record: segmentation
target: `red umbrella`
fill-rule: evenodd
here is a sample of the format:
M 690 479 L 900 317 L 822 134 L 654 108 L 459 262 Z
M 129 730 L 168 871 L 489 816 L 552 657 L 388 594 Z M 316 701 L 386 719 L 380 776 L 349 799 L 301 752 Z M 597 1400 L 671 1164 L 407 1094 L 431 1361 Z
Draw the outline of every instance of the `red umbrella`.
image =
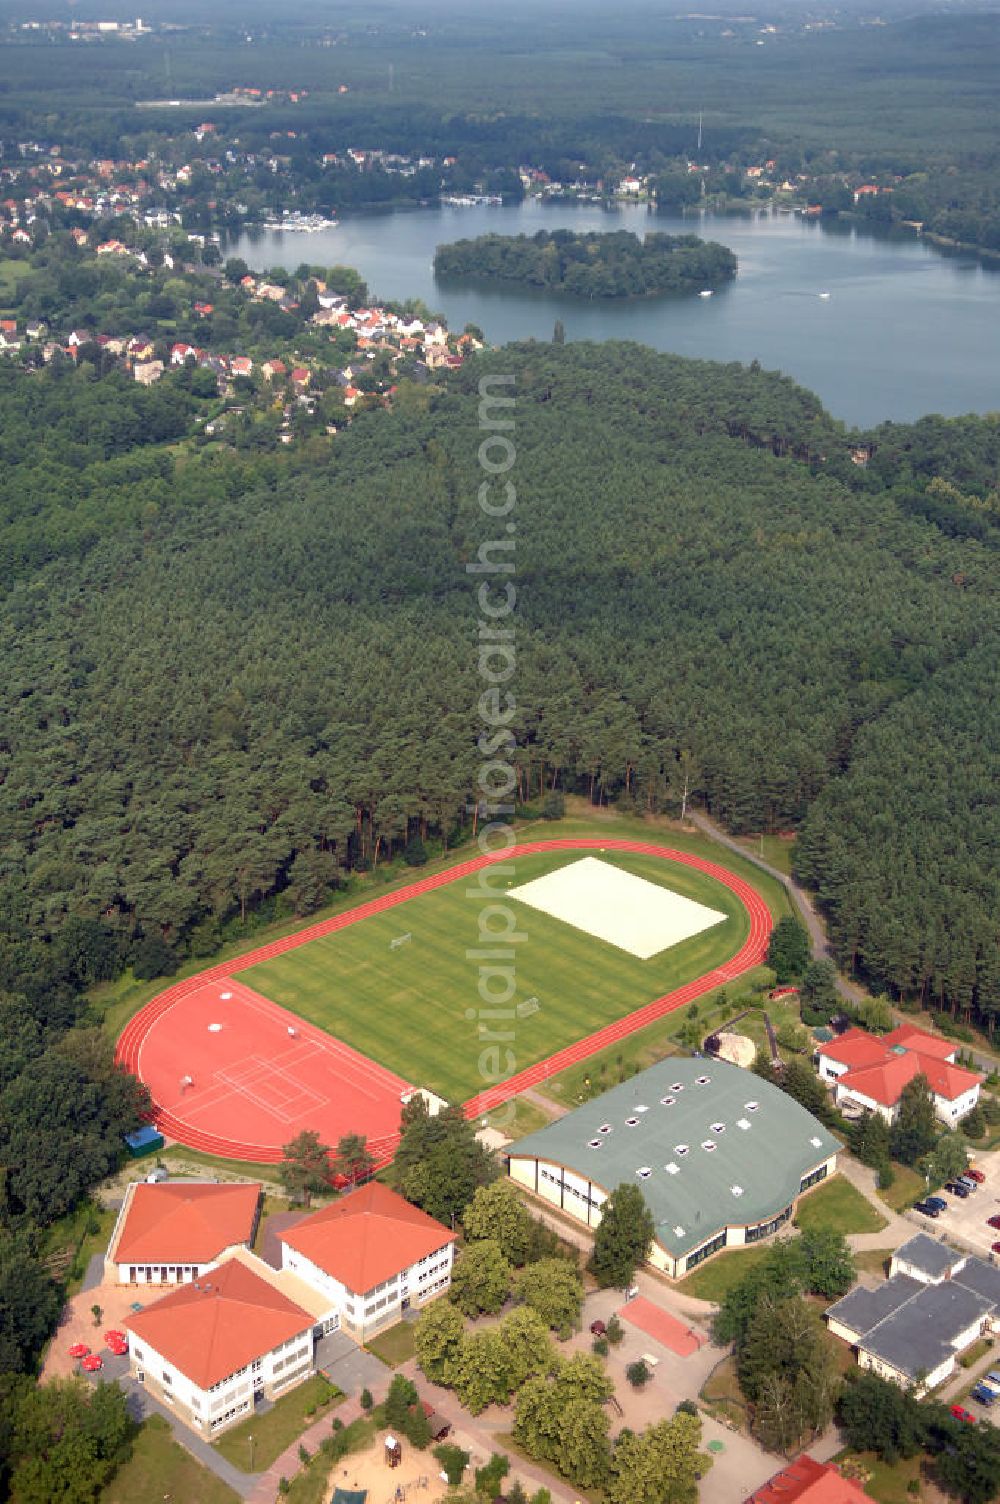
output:
M 81 1366 L 86 1372 L 97 1372 L 103 1367 L 102 1360 L 98 1354 L 91 1354 L 83 1359 Z
M 127 1343 L 127 1339 L 125 1333 L 116 1329 L 108 1330 L 104 1335 L 105 1341 L 108 1345 L 121 1344 Z
M 90 1349 L 88 1345 L 79 1341 L 69 1348 L 69 1355 L 75 1359 L 85 1358 L 90 1353 Z

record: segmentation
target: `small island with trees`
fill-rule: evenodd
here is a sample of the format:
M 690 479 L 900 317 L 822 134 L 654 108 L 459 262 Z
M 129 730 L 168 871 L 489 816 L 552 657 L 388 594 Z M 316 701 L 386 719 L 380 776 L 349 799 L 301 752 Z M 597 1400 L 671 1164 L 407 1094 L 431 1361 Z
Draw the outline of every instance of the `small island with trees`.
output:
M 648 232 L 643 239 L 628 230 L 589 234 L 560 229 L 515 236 L 491 234 L 438 246 L 433 263 L 438 277 L 464 277 L 492 283 L 514 283 L 524 287 L 562 292 L 584 298 L 638 298 L 664 294 L 712 290 L 735 277 L 738 259 L 728 247 L 695 236 Z

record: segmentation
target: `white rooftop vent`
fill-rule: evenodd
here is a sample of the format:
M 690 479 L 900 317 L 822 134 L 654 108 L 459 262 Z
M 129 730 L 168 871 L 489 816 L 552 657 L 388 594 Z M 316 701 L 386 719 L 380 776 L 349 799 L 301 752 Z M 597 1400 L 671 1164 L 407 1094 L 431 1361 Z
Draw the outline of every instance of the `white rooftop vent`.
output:
M 637 1126 L 639 1119 L 635 1116 L 631 1116 L 625 1119 L 626 1126 L 632 1127 Z
M 636 1170 L 636 1176 L 642 1180 L 649 1179 L 652 1173 L 651 1167 L 641 1167 Z
M 710 1084 L 711 1078 L 706 1075 L 702 1075 L 696 1078 L 696 1084 L 705 1085 Z
M 602 1135 L 607 1135 L 613 1131 L 612 1125 L 605 1123 L 598 1128 L 598 1133 Z
M 671 1085 L 671 1091 L 675 1092 L 675 1093 L 683 1091 L 684 1088 L 682 1083 L 676 1082 Z
M 748 1120 L 744 1118 L 742 1118 L 737 1121 L 737 1127 L 742 1130 L 745 1131 L 749 1130 L 751 1126 Z
M 819 1137 L 813 1136 L 810 1140 L 811 1146 L 818 1148 L 822 1146 L 822 1142 Z
M 734 1197 L 741 1197 L 743 1193 L 743 1188 L 738 1185 L 731 1186 L 731 1192 Z
M 649 1111 L 648 1105 L 644 1104 L 637 1104 L 634 1109 L 637 1114 L 643 1114 Z
M 679 1238 L 683 1237 L 685 1234 L 685 1230 L 681 1225 L 676 1225 L 673 1230 L 675 1236 Z
M 660 1099 L 661 1105 L 668 1107 L 675 1105 L 676 1099 L 674 1096 L 667 1095 Z
M 603 1141 L 599 1138 L 595 1137 L 588 1141 L 588 1146 L 594 1149 L 601 1149 Z
M 686 1155 L 689 1151 L 689 1146 L 686 1144 L 678 1144 L 675 1148 L 675 1154 L 680 1157 Z
M 758 1110 L 760 1104 L 756 1101 L 749 1101 L 745 1103 L 745 1109 L 749 1112 L 754 1112 Z
M 715 1150 L 716 1146 L 715 1142 L 710 1139 L 706 1139 L 708 1140 L 702 1141 L 701 1148 L 707 1152 L 712 1152 Z
M 670 1162 L 663 1167 L 668 1174 L 677 1175 L 679 1172 L 679 1167 L 675 1162 Z
M 711 1131 L 718 1136 L 725 1132 L 725 1124 L 721 1123 L 714 1123 L 710 1125 L 711 1127 Z

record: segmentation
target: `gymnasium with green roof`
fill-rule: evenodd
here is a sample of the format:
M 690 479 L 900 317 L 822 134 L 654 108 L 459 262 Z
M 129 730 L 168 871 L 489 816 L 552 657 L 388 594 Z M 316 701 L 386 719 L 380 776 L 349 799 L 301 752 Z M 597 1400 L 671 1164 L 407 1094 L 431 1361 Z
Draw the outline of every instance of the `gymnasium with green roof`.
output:
M 720 1060 L 668 1058 L 507 1148 L 509 1173 L 514 1182 L 591 1228 L 597 1227 L 604 1198 L 623 1182 L 640 1186 L 657 1227 L 649 1264 L 671 1278 L 679 1278 L 720 1250 L 754 1244 L 791 1219 L 800 1196 L 836 1172 L 839 1143 L 815 1118 L 789 1096 L 752 1073 Z

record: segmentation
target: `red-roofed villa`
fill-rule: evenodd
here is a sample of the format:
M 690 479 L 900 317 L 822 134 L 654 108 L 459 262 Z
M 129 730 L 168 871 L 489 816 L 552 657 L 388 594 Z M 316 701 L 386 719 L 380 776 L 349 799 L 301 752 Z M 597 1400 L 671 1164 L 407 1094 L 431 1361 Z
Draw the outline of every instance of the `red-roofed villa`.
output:
M 889 1122 L 894 1121 L 904 1087 L 919 1074 L 926 1076 L 938 1118 L 953 1127 L 977 1104 L 983 1076 L 954 1064 L 956 1047 L 948 1041 L 906 1024 L 879 1038 L 855 1027 L 840 1036 L 818 1047 L 817 1056 L 820 1078 L 833 1086 L 837 1107 L 878 1112 Z

